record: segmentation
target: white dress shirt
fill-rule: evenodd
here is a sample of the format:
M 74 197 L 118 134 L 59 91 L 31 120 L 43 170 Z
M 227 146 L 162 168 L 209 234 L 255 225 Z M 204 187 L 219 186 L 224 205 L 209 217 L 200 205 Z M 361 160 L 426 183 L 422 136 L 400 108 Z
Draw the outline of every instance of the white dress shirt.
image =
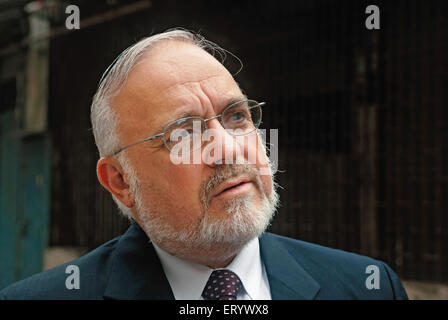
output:
M 203 290 L 211 274 L 214 270 L 204 265 L 198 264 L 178 258 L 168 253 L 153 243 L 155 249 L 158 255 L 167 278 L 176 300 L 203 300 L 202 295 Z M 219 269 L 228 269 L 237 274 L 243 284 L 243 288 L 236 298 L 239 300 L 271 300 L 270 290 L 266 272 L 264 265 L 261 259 L 259 247 L 259 240 L 256 238 L 249 242 L 226 268 Z

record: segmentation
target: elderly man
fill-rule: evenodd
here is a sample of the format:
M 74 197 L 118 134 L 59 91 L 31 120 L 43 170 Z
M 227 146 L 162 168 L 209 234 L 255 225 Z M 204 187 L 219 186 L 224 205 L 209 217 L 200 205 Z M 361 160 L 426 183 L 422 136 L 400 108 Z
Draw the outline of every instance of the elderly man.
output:
M 112 240 L 79 259 L 16 283 L 0 292 L 0 297 L 8 299 L 168 299 L 244 300 L 281 299 L 407 299 L 406 293 L 394 272 L 384 263 L 370 258 L 279 236 L 265 232 L 279 203 L 272 171 L 257 129 L 260 124 L 263 104 L 247 98 L 229 72 L 211 53 L 221 49 L 199 36 L 183 30 L 172 30 L 142 40 L 124 51 L 104 74 L 92 105 L 92 122 L 95 138 L 101 157 L 97 165 L 98 180 L 111 194 L 123 213 L 131 219 L 132 225 L 124 235 Z M 77 279 L 66 273 L 68 265 L 76 271 Z

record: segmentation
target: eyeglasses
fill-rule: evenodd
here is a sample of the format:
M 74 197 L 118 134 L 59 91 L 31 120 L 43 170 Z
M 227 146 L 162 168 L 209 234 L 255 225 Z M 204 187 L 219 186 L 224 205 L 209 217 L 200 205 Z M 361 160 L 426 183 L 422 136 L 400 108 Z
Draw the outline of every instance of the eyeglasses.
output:
M 130 147 L 141 143 L 159 138 L 161 138 L 166 148 L 171 152 L 175 149 L 183 154 L 195 151 L 203 146 L 204 140 L 200 138 L 208 128 L 207 122 L 214 119 L 218 119 L 223 127 L 230 134 L 236 136 L 240 136 L 249 134 L 257 129 L 261 123 L 262 113 L 261 107 L 265 105 L 265 102 L 259 102 L 252 100 L 242 100 L 231 104 L 224 109 L 220 114 L 207 119 L 197 116 L 186 117 L 173 121 L 166 126 L 163 132 L 125 146 L 120 148 L 110 155 L 113 156 Z M 182 142 L 181 148 L 174 147 Z

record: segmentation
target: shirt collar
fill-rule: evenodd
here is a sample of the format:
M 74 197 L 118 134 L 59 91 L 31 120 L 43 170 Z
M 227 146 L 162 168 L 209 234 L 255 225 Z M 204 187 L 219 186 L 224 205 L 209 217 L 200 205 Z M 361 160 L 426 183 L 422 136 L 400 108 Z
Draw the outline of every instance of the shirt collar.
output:
M 163 268 L 176 300 L 195 300 L 200 298 L 203 290 L 213 270 L 207 266 L 184 260 L 174 256 L 168 253 L 153 243 L 155 249 L 161 261 Z M 260 255 L 258 238 L 254 238 L 241 250 L 230 264 L 224 269 L 229 269 L 238 275 L 247 293 L 251 299 L 258 299 L 259 286 L 262 281 L 262 264 Z
M 237 274 L 241 281 L 247 293 L 252 300 L 259 299 L 258 295 L 260 291 L 259 290 L 260 285 L 262 282 L 262 264 L 260 254 L 259 245 L 259 241 L 257 237 L 248 243 L 234 259 L 226 268 L 232 271 Z

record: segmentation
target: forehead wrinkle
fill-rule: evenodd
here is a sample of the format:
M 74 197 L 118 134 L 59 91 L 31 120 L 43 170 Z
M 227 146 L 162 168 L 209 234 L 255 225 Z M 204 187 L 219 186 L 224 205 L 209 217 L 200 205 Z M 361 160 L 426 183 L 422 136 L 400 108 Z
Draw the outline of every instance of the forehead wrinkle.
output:
M 229 86 L 227 78 L 221 74 L 206 77 L 200 80 L 190 81 L 185 81 L 173 84 L 156 94 L 158 95 L 153 97 L 156 101 L 159 95 L 170 95 L 170 91 L 174 91 L 176 97 L 173 99 L 179 99 L 179 107 L 183 106 L 181 111 L 174 113 L 176 114 L 185 113 L 185 111 L 199 115 L 203 115 L 204 117 L 208 114 L 213 114 L 213 111 L 218 110 L 237 100 L 246 98 L 232 77 L 232 86 Z M 218 79 L 216 83 L 213 82 L 209 85 L 206 84 L 214 79 Z M 197 110 L 189 109 L 192 107 L 200 107 L 201 110 Z M 169 118 L 175 120 L 179 118 L 175 116 Z
M 153 127 L 165 127 L 170 120 L 177 120 L 172 117 L 180 111 L 193 113 L 204 116 L 214 113 L 215 108 L 225 103 L 224 99 L 234 98 L 241 93 L 237 84 L 226 68 L 216 60 L 209 61 L 201 56 L 192 55 L 187 51 L 184 58 L 179 61 L 179 55 L 183 49 L 174 53 L 171 48 L 161 51 L 162 45 L 149 56 L 145 56 L 131 73 L 125 86 L 117 98 L 122 102 L 127 114 L 132 110 L 129 106 L 133 104 L 137 107 L 130 118 L 126 117 L 128 126 L 133 128 L 132 133 L 137 128 L 143 113 L 149 115 L 152 120 Z M 137 106 L 142 105 L 153 106 L 166 104 L 175 107 L 174 111 L 160 116 L 152 112 L 151 108 L 142 108 Z M 163 111 L 159 106 L 154 111 Z M 191 64 L 187 59 L 191 57 Z M 123 109 L 118 105 L 116 109 Z M 201 72 L 203 65 L 205 69 Z M 167 99 L 172 100 L 167 103 Z
M 190 91 L 191 90 L 187 88 L 192 86 L 189 85 L 198 83 L 202 89 L 202 82 L 207 81 L 214 78 L 218 78 L 222 75 L 212 75 L 200 80 L 189 80 L 181 82 L 174 83 L 163 89 L 157 92 L 158 93 L 153 96 L 154 99 L 156 99 L 161 95 L 172 90 L 175 90 L 179 88 L 179 87 L 183 87 Z
M 220 75 L 213 75 L 204 78 L 198 81 L 190 80 L 171 84 L 167 87 L 157 91 L 151 90 L 152 91 L 150 95 L 151 101 L 147 101 L 148 97 L 149 96 L 145 95 L 146 88 L 140 86 L 136 87 L 128 85 L 124 93 L 131 95 L 135 98 L 139 98 L 139 103 L 143 103 L 149 105 L 156 103 L 157 104 L 162 104 L 166 102 L 167 97 L 171 97 L 171 92 L 175 93 L 173 100 L 180 100 L 176 103 L 180 106 L 184 106 L 183 110 L 188 109 L 188 106 L 201 106 L 201 99 L 197 97 L 199 95 L 195 87 L 203 87 L 199 83 L 220 77 Z M 113 103 L 116 109 L 121 109 L 120 104 Z M 121 95 L 113 99 L 116 100 L 122 98 Z M 176 118 L 170 117 L 169 119 L 177 120 Z M 123 108 L 126 104 L 122 102 Z
M 210 104 L 215 113 L 220 113 L 217 111 L 226 107 L 232 103 L 238 100 L 244 99 L 244 96 L 235 81 L 236 86 L 237 90 L 233 86 L 226 91 L 228 92 L 217 94 L 213 94 L 210 89 L 215 89 L 212 85 L 209 89 L 201 82 L 199 84 L 203 93 L 207 97 Z

